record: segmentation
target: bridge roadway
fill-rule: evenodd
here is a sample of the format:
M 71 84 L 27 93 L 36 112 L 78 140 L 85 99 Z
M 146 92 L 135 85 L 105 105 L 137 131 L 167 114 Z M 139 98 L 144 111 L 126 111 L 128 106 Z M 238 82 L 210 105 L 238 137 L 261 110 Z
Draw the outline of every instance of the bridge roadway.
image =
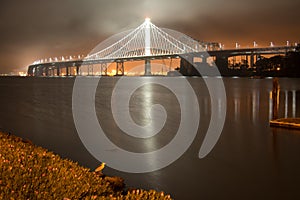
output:
M 54 62 L 47 62 L 43 63 L 33 64 L 28 67 L 28 76 L 59 76 L 80 75 L 80 66 L 88 66 L 89 69 L 92 65 L 100 64 L 101 74 L 107 74 L 107 63 L 116 63 L 116 75 L 124 75 L 124 62 L 137 61 L 145 61 L 145 72 L 150 60 L 156 60 L 176 58 L 184 58 L 192 61 L 194 57 L 200 57 L 206 62 L 207 57 L 213 57 L 218 67 L 228 67 L 228 58 L 236 56 L 250 56 L 250 67 L 252 67 L 254 63 L 254 56 L 271 54 L 272 55 L 280 55 L 285 54 L 290 51 L 295 51 L 296 46 L 279 46 L 277 47 L 249 48 L 237 49 L 217 50 L 197 52 L 190 53 L 184 54 L 163 55 L 155 56 L 143 56 L 123 58 L 113 59 L 100 59 L 86 60 L 82 59 L 74 60 L 70 60 Z M 75 68 L 76 72 L 75 74 L 71 74 L 70 71 L 71 66 Z M 60 73 L 62 69 L 65 69 L 65 74 Z

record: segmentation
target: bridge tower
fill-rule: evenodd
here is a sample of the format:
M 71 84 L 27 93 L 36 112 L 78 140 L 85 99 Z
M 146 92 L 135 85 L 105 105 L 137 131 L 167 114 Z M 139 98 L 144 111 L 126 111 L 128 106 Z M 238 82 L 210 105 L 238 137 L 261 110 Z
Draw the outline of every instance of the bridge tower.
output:
M 150 18 L 146 18 L 145 21 L 145 56 L 151 56 L 151 43 L 150 22 Z M 145 74 L 143 75 L 151 75 L 151 62 L 149 58 L 146 58 L 145 61 Z
M 130 60 L 143 60 L 144 64 L 143 69 L 146 76 L 152 75 L 151 63 L 153 59 L 157 59 L 157 60 L 168 57 L 173 57 L 184 54 L 201 51 L 203 51 L 203 46 L 198 42 L 187 36 L 181 33 L 175 31 L 171 31 L 167 29 L 161 29 L 156 26 L 151 22 L 150 18 L 146 18 L 144 22 L 139 26 L 128 33 L 121 35 L 120 39 L 113 38 L 111 43 L 107 43 L 106 47 L 88 56 L 84 59 L 87 63 L 92 62 L 94 63 L 97 62 L 101 63 L 102 62 L 112 61 L 116 63 L 116 75 L 124 75 L 124 63 Z

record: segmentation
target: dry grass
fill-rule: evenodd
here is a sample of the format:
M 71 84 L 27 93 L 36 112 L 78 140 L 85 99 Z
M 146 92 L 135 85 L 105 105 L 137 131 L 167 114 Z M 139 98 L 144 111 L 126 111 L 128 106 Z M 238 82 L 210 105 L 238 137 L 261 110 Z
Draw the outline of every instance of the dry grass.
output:
M 92 172 L 88 169 L 81 166 L 71 160 L 63 159 L 53 153 L 46 150 L 20 138 L 6 134 L 0 132 L 0 199 L 88 199 L 171 199 L 170 196 L 161 192 L 140 190 L 125 191 L 123 179 L 119 177 L 111 177 L 103 176 L 102 173 Z

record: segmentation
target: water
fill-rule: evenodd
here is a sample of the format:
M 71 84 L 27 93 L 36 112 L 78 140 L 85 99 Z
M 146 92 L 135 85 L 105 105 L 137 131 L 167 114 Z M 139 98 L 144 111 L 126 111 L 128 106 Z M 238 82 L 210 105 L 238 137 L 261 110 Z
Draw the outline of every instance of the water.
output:
M 272 102 L 270 95 L 272 88 L 272 79 L 224 78 L 227 97 L 227 112 L 225 124 L 220 138 L 217 144 L 209 155 L 202 159 L 198 159 L 198 153 L 209 124 L 211 115 L 210 108 L 210 97 L 204 82 L 199 78 L 187 78 L 196 93 L 199 101 L 200 117 L 200 124 L 197 136 L 191 146 L 182 157 L 166 168 L 150 173 L 139 174 L 123 173 L 107 167 L 103 170 L 107 175 L 123 176 L 128 187 L 132 187 L 161 190 L 171 194 L 176 199 L 296 199 L 300 197 L 299 189 L 300 185 L 300 131 L 277 128 L 270 128 L 269 121 L 272 116 Z M 73 121 L 72 110 L 72 90 L 75 78 L 35 78 L 1 77 L 0 82 L 0 129 L 31 140 L 35 143 L 51 150 L 64 157 L 72 159 L 87 167 L 94 169 L 100 164 L 85 148 L 79 138 Z M 130 101 L 131 116 L 135 122 L 142 125 L 150 121 L 147 112 L 152 104 L 159 103 L 165 107 L 168 117 L 165 126 L 157 136 L 146 140 L 130 138 L 120 130 L 114 121 L 111 112 L 110 102 L 112 90 L 119 78 L 102 78 L 96 94 L 96 108 L 98 120 L 102 128 L 115 144 L 127 150 L 138 152 L 152 151 L 162 147 L 172 140 L 180 123 L 180 108 L 174 95 L 167 89 L 158 85 L 150 85 L 142 87 L 134 93 Z M 300 79 L 279 78 L 280 90 L 279 117 L 300 117 Z

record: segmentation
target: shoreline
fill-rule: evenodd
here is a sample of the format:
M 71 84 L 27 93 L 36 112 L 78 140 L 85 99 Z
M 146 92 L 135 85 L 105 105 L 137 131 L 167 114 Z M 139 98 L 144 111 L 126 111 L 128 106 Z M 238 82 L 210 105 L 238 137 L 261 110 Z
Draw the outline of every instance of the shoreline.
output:
M 11 198 L 16 199 L 62 199 L 66 200 L 73 199 L 115 199 L 119 200 L 124 199 L 151 199 L 168 200 L 173 199 L 167 194 L 153 190 L 133 189 L 127 190 L 124 183 L 124 179 L 119 177 L 110 177 L 103 174 L 102 171 L 92 171 L 68 159 L 63 159 L 59 156 L 41 147 L 34 145 L 32 142 L 10 134 L 0 132 L 0 199 L 7 199 Z

